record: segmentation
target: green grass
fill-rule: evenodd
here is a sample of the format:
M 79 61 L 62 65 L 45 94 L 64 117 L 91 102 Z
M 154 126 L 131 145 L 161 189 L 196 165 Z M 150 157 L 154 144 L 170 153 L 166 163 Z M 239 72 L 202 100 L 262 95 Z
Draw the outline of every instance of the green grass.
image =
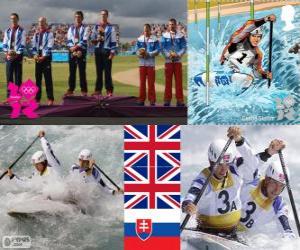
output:
M 69 75 L 68 63 L 52 63 L 52 69 L 54 85 L 54 95 L 56 103 L 60 103 L 63 95 L 68 87 L 68 73 Z M 118 72 L 124 71 L 138 67 L 138 61 L 136 56 L 115 56 L 113 63 L 113 73 Z M 121 82 L 114 81 L 115 91 L 115 95 L 121 95 L 138 96 L 138 87 L 126 85 Z M 88 58 L 87 63 L 87 77 L 89 93 L 91 94 L 93 92 L 95 85 L 96 73 L 94 61 L 94 58 Z M 5 64 L 0 64 L 0 101 L 5 100 L 6 96 L 6 87 Z M 31 79 L 35 81 L 35 77 L 34 73 L 35 67 L 34 63 L 27 62 L 23 64 L 23 80 Z M 158 83 L 164 85 L 164 69 L 159 69 L 161 70 L 157 70 L 156 77 Z M 163 92 L 157 92 L 157 102 L 162 104 L 163 100 Z M 187 82 L 187 68 L 188 67 L 184 66 L 184 87 L 186 90 Z M 164 65 L 164 60 L 160 55 L 157 59 L 157 66 Z M 43 85 L 42 94 L 42 98 L 41 102 L 44 103 L 46 102 L 46 97 L 45 88 Z M 79 81 L 79 77 L 77 72 L 77 78 L 76 93 L 80 94 Z M 183 62 L 186 63 L 188 57 L 184 56 Z

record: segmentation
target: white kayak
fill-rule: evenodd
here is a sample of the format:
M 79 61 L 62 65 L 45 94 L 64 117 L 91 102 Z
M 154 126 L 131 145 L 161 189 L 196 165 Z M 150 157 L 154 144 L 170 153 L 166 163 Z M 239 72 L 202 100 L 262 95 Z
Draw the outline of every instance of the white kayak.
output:
M 78 211 L 78 207 L 76 205 L 72 204 L 66 204 L 60 201 L 55 201 L 39 198 L 35 198 L 28 200 L 24 201 L 13 204 L 8 210 L 7 214 L 13 217 L 20 218 L 24 218 L 40 216 L 61 216 L 69 214 Z
M 232 83 L 232 79 L 231 78 L 232 74 L 224 72 L 210 72 L 210 83 L 209 85 L 210 87 L 215 86 L 222 86 L 229 85 Z M 206 73 L 204 72 L 202 72 L 198 74 L 193 78 L 195 84 L 201 87 L 201 86 L 204 87 L 206 86 Z
M 249 249 L 248 246 L 233 240 L 231 240 L 214 235 L 192 230 L 184 230 L 182 233 L 181 237 L 182 241 L 182 245 L 183 245 L 187 246 L 182 249 L 195 250 L 224 250 L 231 249 L 229 250 L 240 249 Z

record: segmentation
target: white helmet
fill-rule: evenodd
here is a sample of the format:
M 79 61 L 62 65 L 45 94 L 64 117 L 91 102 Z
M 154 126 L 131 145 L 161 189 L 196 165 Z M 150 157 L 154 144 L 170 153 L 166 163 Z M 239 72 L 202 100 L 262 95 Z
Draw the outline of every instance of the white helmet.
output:
M 286 182 L 283 170 L 279 161 L 275 161 L 275 162 L 270 163 L 266 171 L 266 177 L 269 177 L 285 185 L 286 183 Z M 288 171 L 287 169 L 287 173 L 288 175 Z
M 249 33 L 252 35 L 258 35 L 262 36 L 263 34 L 261 27 L 259 27 Z
M 31 161 L 33 165 L 39 163 L 43 162 L 47 160 L 45 153 L 42 151 L 39 151 L 35 152 L 32 156 Z
M 210 161 L 215 162 L 216 162 L 221 153 L 223 149 L 226 144 L 226 141 L 221 139 L 220 139 L 213 141 L 210 145 L 208 151 L 208 157 Z M 231 144 L 223 156 L 223 158 L 220 163 L 229 163 L 234 161 L 235 157 L 235 151 Z
M 78 159 L 81 160 L 85 160 L 85 161 L 93 159 L 92 158 L 92 154 L 90 150 L 88 149 L 83 149 L 79 154 Z

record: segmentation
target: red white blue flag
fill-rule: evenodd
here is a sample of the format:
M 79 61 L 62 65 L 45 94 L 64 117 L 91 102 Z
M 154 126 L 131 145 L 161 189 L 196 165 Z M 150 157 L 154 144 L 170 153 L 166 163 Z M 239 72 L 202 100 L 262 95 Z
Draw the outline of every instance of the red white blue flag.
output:
M 139 125 L 131 126 L 124 126 L 124 186 L 125 196 L 124 200 L 125 216 L 125 250 L 144 249 L 180 249 L 180 126 L 176 125 Z

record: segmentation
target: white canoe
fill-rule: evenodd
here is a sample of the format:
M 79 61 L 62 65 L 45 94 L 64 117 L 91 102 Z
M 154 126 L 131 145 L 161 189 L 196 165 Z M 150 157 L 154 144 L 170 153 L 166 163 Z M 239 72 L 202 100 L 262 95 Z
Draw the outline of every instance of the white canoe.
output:
M 227 73 L 223 72 L 210 72 L 210 82 L 209 86 L 211 87 L 216 86 L 221 86 L 230 85 L 232 82 L 231 78 L 232 74 Z M 198 74 L 193 78 L 194 83 L 200 87 L 205 87 L 206 85 L 206 73 L 204 72 L 202 72 Z
M 188 230 L 184 230 L 181 235 L 182 245 L 186 245 L 183 249 L 194 250 L 224 250 L 231 249 L 229 250 L 240 249 L 249 249 L 248 246 L 247 246 L 236 241 L 231 240 L 227 239 L 217 236 L 197 231 Z
M 34 217 L 43 215 L 44 216 L 57 216 L 55 215 L 61 216 L 73 213 L 77 210 L 78 212 L 78 207 L 70 204 L 66 204 L 59 201 L 55 201 L 43 199 L 31 199 L 29 200 L 20 202 L 15 204 L 8 209 L 8 215 L 18 218 Z

